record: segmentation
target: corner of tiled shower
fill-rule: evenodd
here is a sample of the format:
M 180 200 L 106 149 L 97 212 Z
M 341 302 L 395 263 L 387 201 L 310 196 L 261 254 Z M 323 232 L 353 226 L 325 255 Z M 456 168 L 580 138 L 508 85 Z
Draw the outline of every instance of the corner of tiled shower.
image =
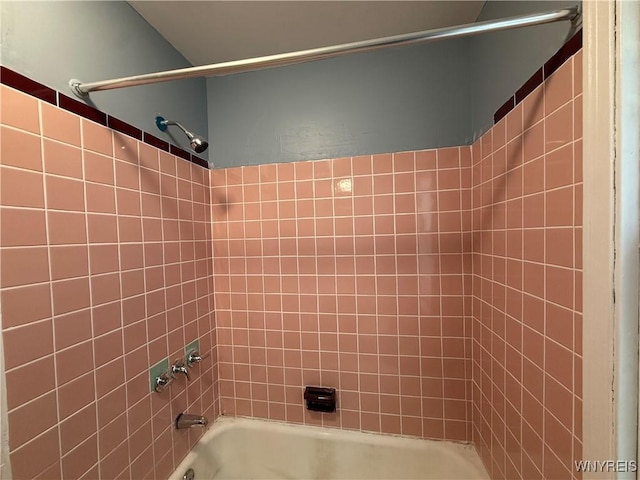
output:
M 211 420 L 222 414 L 421 437 L 473 442 L 492 478 L 571 478 L 572 460 L 581 458 L 581 263 L 582 55 L 579 51 L 472 146 L 209 171 L 2 85 L 1 286 L 10 424 L 21 426 L 38 411 L 39 422 L 15 429 L 9 440 L 18 477 L 44 475 L 92 475 L 167 476 L 196 442 L 201 432 L 172 430 L 170 421 L 182 410 L 206 414 Z M 148 394 L 147 368 L 161 358 L 171 357 L 196 336 L 211 359 L 196 381 L 165 395 Z M 340 408 L 335 416 L 322 416 L 303 409 L 302 388 L 306 383 L 338 387 Z

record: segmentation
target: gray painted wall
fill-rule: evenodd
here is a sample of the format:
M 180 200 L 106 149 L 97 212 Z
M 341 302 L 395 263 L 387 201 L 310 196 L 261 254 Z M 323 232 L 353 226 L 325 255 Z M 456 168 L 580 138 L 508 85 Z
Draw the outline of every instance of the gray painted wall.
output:
M 210 160 L 218 167 L 327 158 L 470 144 L 493 125 L 493 114 L 533 73 L 563 45 L 569 28 L 569 22 L 563 22 L 417 46 L 399 48 L 217 78 L 207 79 L 210 151 Z M 567 1 L 488 1 L 480 14 L 479 21 L 551 10 L 578 3 Z
M 558 22 L 552 24 L 523 28 L 501 32 L 490 33 L 468 38 L 470 57 L 471 132 L 470 141 L 478 138 L 493 125 L 493 114 L 511 96 L 566 42 L 570 27 L 570 22 Z M 499 1 L 489 0 L 485 5 L 477 21 L 481 21 L 553 10 L 575 5 L 580 1 Z
M 72 96 L 68 86 L 69 78 L 76 78 L 87 82 L 191 66 L 189 62 L 179 53 L 127 3 L 122 1 L 98 2 L 89 1 L 75 2 L 58 1 L 38 2 L 12 1 L 1 0 L 0 5 L 1 31 L 1 64 L 50 87 Z M 153 120 L 157 114 L 179 121 L 189 128 L 203 135 L 207 133 L 206 79 L 191 79 L 144 86 L 91 93 L 90 100 L 94 106 L 161 138 L 188 148 L 186 138 L 176 129 L 174 141 L 157 129 Z
M 217 168 L 238 165 L 330 158 L 464 144 L 470 127 L 470 101 L 467 83 L 468 56 L 463 39 L 444 42 L 358 54 L 295 65 L 208 79 L 210 159 Z
M 210 138 L 209 158 L 217 167 L 314 159 L 469 144 L 492 125 L 493 112 L 563 44 L 570 26 L 565 22 L 418 46 L 403 47 L 217 78 L 184 80 L 90 94 L 90 100 L 100 109 L 160 137 L 165 136 L 155 128 L 154 117 L 159 114 L 179 121 L 191 129 Z M 51 87 L 67 93 L 70 77 L 91 81 L 189 66 L 188 62 L 125 2 L 28 2 L 0 0 L 2 64 Z M 559 8 L 577 2 L 559 1 L 488 1 L 478 19 L 483 20 Z M 173 143 L 188 146 L 181 132 L 172 129 Z

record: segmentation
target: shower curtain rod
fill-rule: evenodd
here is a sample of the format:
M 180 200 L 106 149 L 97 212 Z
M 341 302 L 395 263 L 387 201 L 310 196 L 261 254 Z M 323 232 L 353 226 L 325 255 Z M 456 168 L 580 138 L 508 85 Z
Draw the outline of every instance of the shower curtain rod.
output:
M 260 69 L 293 64 L 339 56 L 349 53 L 370 51 L 397 46 L 426 43 L 432 41 L 468 36 L 488 32 L 499 31 L 566 20 L 570 20 L 574 29 L 579 26 L 581 19 L 581 6 L 577 5 L 572 7 L 534 14 L 511 17 L 499 20 L 494 20 L 380 38 L 306 50 L 200 66 L 85 83 L 75 79 L 68 81 L 72 90 L 78 97 L 85 97 L 91 92 L 143 85 L 188 78 L 219 76 Z

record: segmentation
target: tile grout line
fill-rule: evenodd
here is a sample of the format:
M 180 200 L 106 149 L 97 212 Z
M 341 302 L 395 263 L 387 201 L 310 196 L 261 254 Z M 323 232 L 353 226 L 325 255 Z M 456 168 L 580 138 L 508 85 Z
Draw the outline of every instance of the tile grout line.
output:
M 56 403 L 56 407 L 57 423 L 51 428 L 56 428 L 58 440 L 59 460 L 59 468 L 62 475 L 63 470 L 62 457 L 63 457 L 62 438 L 60 429 L 61 419 L 60 409 L 58 372 L 57 368 L 56 339 L 54 324 L 55 312 L 52 278 L 52 267 L 49 224 L 47 186 L 45 170 L 44 145 L 43 133 L 44 125 L 42 110 L 42 103 L 39 99 L 37 102 L 40 137 L 40 158 L 42 169 L 43 204 L 42 211 L 44 215 L 47 247 L 49 287 L 50 296 L 51 320 L 51 324 L 53 347 L 53 353 L 52 357 L 54 372 L 54 384 Z M 45 470 L 49 467 L 48 465 Z
M 113 178 L 113 185 L 107 186 L 111 191 L 111 196 L 113 200 L 114 209 L 113 216 L 115 218 L 116 236 L 116 240 L 118 247 L 118 265 L 119 269 L 118 276 L 120 280 L 120 327 L 123 332 L 122 336 L 123 356 L 123 381 L 125 400 L 125 409 L 123 413 L 126 424 L 127 438 L 127 452 L 128 464 L 123 470 L 130 470 L 131 461 L 128 440 L 132 434 L 129 430 L 128 413 L 129 399 L 128 399 L 126 366 L 124 364 L 124 332 L 123 328 L 124 310 L 122 299 L 121 261 L 120 254 L 121 237 L 119 217 L 119 211 L 117 199 L 117 186 L 118 182 L 117 171 L 117 161 L 115 155 L 115 139 L 112 131 L 109 132 L 111 151 L 111 157 L 107 156 L 112 166 L 111 171 Z M 90 248 L 92 244 L 90 240 L 88 213 L 86 213 L 86 230 L 87 245 L 90 292 L 91 298 L 90 305 L 93 349 L 94 379 L 94 387 L 96 390 L 96 423 L 97 443 L 98 453 L 100 450 L 100 428 L 97 393 L 97 377 L 98 369 L 96 360 L 95 345 L 95 329 L 93 295 L 93 291 L 91 279 L 94 278 L 91 262 Z M 84 121 L 81 121 L 83 147 L 82 151 L 83 157 L 83 182 L 86 176 L 85 169 L 85 152 L 89 148 L 85 148 Z M 85 184 L 85 212 L 88 212 L 87 187 L 86 181 Z M 99 473 L 102 469 L 102 462 L 99 457 Z M 145 319 L 147 318 L 145 309 Z

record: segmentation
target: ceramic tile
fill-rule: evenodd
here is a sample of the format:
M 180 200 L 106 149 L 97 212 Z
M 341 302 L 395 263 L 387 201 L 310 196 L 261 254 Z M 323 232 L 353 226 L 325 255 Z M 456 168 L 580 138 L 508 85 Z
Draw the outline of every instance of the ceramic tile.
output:
M 108 156 L 113 156 L 113 132 L 106 127 L 84 119 L 82 121 L 82 134 L 83 148 L 90 151 Z
M 573 95 L 573 62 L 570 60 L 566 62 L 547 79 L 544 84 L 545 96 L 545 110 L 547 116 L 558 108 L 572 99 Z
M 31 96 L 8 87 L 2 86 L 1 92 L 2 100 L 2 107 L 1 112 L 3 124 L 11 126 L 18 129 L 27 131 L 38 134 L 40 133 L 39 115 L 38 108 L 38 100 Z
M 77 116 L 48 104 L 42 103 L 42 132 L 44 137 L 56 140 L 77 147 L 81 147 L 80 119 Z
M 0 138 L 2 138 L 2 142 L 0 146 L 1 161 L 2 165 L 11 166 L 29 170 L 42 171 L 42 156 L 41 141 L 40 137 L 23 131 L 11 129 L 4 126 L 0 126 Z
M 53 356 L 46 356 L 34 362 L 20 366 L 12 370 L 6 372 L 7 398 L 7 406 L 10 411 L 54 389 L 54 365 Z
M 0 175 L 0 204 L 6 206 L 44 208 L 43 179 L 41 174 L 29 171 L 10 168 L 1 168 Z
M 53 245 L 65 245 L 78 244 L 83 245 L 87 243 L 86 224 L 86 216 L 82 213 L 49 211 L 47 215 L 48 219 L 48 226 L 49 242 Z
M 54 176 L 49 175 L 45 175 L 46 192 L 47 202 L 47 208 L 53 210 L 76 211 L 81 212 L 85 211 L 85 205 L 84 186 L 81 181 Z
M 83 276 L 88 275 L 87 256 L 87 247 L 78 245 L 80 246 L 54 246 L 50 248 L 51 266 L 51 276 L 52 280 L 58 280 Z
M 59 445 L 58 428 L 56 427 L 48 430 L 44 433 L 15 451 L 11 452 L 10 459 L 13 472 L 23 476 L 26 478 L 33 478 L 42 473 L 54 464 L 59 458 Z
M 48 253 L 46 248 L 42 247 L 34 248 L 19 248 L 5 249 L 2 253 L 2 271 L 0 277 L 0 288 L 13 287 L 38 283 L 49 281 Z
M 45 319 L 51 316 L 51 288 L 49 283 L 25 286 L 0 291 L 3 308 L 3 327 L 8 328 L 16 326 L 23 325 L 39 320 Z
M 82 150 L 76 146 L 45 139 L 43 141 L 43 147 L 44 169 L 46 173 L 73 178 L 83 179 Z
M 94 369 L 93 352 L 93 346 L 91 341 L 86 341 L 60 351 L 56 353 L 56 370 L 57 376 L 56 380 L 59 385 L 63 385 L 80 376 L 93 370 Z
M 9 446 L 13 451 L 19 448 L 43 432 L 47 431 L 57 423 L 57 405 L 55 392 L 51 392 L 31 402 L 14 410 L 9 413 L 9 421 L 22 426 L 20 429 L 14 429 L 10 432 L 9 441 Z

